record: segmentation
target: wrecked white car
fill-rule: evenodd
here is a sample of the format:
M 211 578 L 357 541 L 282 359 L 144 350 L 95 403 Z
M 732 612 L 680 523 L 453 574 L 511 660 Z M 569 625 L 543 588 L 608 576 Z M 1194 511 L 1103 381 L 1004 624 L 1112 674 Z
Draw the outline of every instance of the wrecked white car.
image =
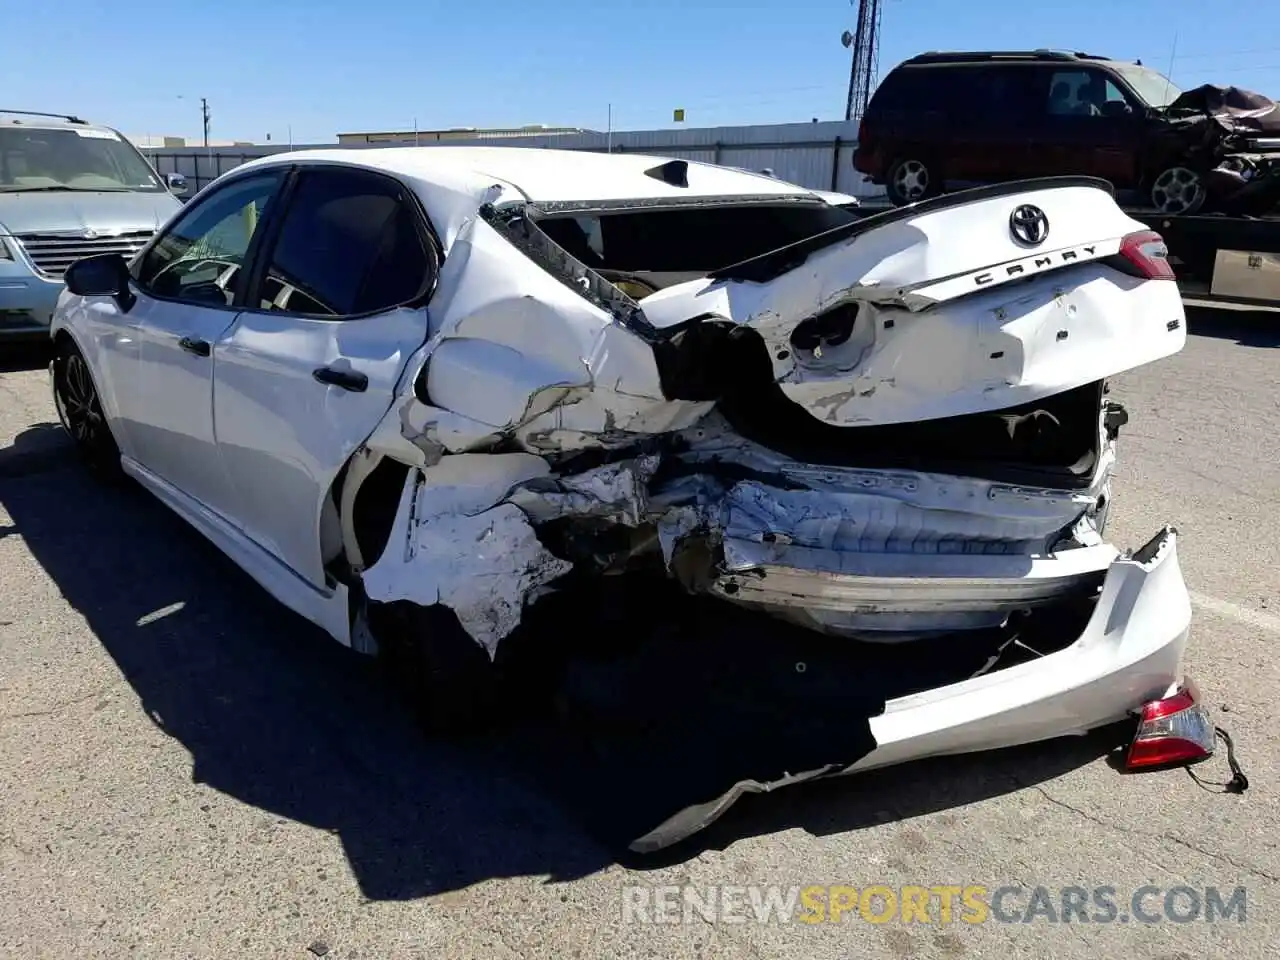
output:
M 1146 739 L 1162 763 L 1211 752 L 1214 738 L 1179 671 L 1191 617 L 1172 528 L 1127 553 L 1105 540 L 1116 439 L 1127 413 L 1108 397 L 1107 378 L 1178 352 L 1185 340 L 1183 308 L 1159 237 L 1122 213 L 1103 182 L 1071 177 L 982 188 L 864 218 L 777 179 L 679 160 L 505 147 L 307 151 L 258 159 L 218 179 L 175 216 L 130 264 L 110 254 L 76 262 L 54 321 L 53 392 L 65 425 L 95 469 L 131 475 L 213 541 L 275 597 L 346 644 L 390 657 L 434 724 L 465 728 L 502 700 L 504 651 L 518 645 L 532 662 L 585 615 L 564 596 L 653 583 L 651 607 L 694 597 L 714 622 L 752 622 L 791 675 L 814 677 L 824 657 L 842 658 L 858 680 L 832 689 L 853 731 L 835 758 L 727 770 L 635 831 L 635 849 L 663 847 L 710 821 L 740 793 L 932 755 L 985 749 L 1084 732 L 1162 700 Z M 667 645 L 666 685 L 675 690 L 713 644 L 708 629 Z M 665 702 L 662 686 L 640 697 Z

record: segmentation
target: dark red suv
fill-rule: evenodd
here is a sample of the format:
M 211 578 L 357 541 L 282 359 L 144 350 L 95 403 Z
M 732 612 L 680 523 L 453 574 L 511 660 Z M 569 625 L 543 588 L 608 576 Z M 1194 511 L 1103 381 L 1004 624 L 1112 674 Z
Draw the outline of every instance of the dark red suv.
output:
M 1190 212 L 1204 200 L 1203 173 L 1185 161 L 1186 144 L 1169 136 L 1162 109 L 1182 93 L 1161 73 L 1141 65 L 1085 54 L 1039 50 L 1023 52 L 957 52 L 921 54 L 895 67 L 876 90 L 861 124 L 853 165 L 873 182 L 884 185 L 893 204 L 906 204 L 940 193 L 947 187 L 1058 175 L 1091 175 L 1111 181 L 1118 191 L 1141 191 L 1141 200 L 1171 213 Z

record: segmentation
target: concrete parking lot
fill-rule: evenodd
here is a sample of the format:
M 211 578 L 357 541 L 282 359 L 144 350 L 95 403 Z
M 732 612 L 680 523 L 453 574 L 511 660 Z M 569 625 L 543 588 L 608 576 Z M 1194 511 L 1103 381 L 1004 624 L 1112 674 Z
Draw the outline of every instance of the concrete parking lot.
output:
M 1280 725 L 1280 315 L 1194 311 L 1185 352 L 1115 383 L 1129 410 L 1112 524 L 1116 542 L 1140 545 L 1165 521 L 1181 530 L 1181 558 L 1198 614 L 1187 666 L 1236 744 L 1252 788 L 1237 797 L 1213 785 L 1229 776 L 1221 754 L 1195 771 L 1122 776 L 1107 761 L 1107 735 L 919 764 L 746 799 L 703 838 L 698 849 L 651 865 L 619 864 L 593 841 L 553 783 L 535 730 L 452 747 L 424 739 L 372 668 L 278 606 L 182 522 L 138 491 L 99 488 L 78 470 L 57 428 L 39 350 L 0 352 L 0 957 L 487 957 L 1072 958 L 1269 958 L 1280 949 Z M 853 911 L 839 924 L 706 920 L 654 925 L 623 918 L 628 886 L 716 886 L 1020 886 L 1005 914 L 1022 915 L 1034 888 L 1114 887 L 1123 913 L 1134 890 L 1155 885 L 1147 910 L 1160 915 L 1166 889 L 1246 888 L 1247 913 L 1207 923 L 1202 912 L 1187 922 L 1056 922 L 1042 911 L 1030 922 L 870 923 Z M 733 731 L 691 732 L 705 750 Z M 1186 892 L 1175 914 L 1190 916 Z

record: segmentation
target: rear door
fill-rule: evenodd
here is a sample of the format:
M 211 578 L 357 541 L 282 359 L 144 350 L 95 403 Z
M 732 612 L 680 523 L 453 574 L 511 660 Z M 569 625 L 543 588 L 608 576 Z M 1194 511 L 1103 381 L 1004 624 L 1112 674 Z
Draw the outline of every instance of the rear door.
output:
M 249 304 L 215 346 L 214 417 L 221 461 L 235 490 L 237 517 L 245 533 L 316 587 L 325 587 L 326 550 L 321 544 L 322 513 L 332 509 L 331 490 L 340 470 L 389 409 L 408 357 L 426 340 L 427 316 L 423 303 L 437 273 L 438 257 L 426 218 L 412 192 L 395 178 L 371 171 L 340 165 L 303 165 L 250 281 Z
M 944 177 L 955 186 L 998 182 L 1025 176 L 1027 149 L 1025 123 L 1032 101 L 1024 82 L 1027 75 L 1023 67 L 1001 63 L 966 64 L 928 68 L 930 97 L 942 109 L 935 128 L 940 133 L 937 154 Z

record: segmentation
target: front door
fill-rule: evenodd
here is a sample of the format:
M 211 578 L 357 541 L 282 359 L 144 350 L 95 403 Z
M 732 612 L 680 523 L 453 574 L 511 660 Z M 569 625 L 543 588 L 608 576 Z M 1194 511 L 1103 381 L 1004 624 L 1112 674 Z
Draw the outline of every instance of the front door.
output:
M 133 288 L 138 300 L 129 311 L 137 338 L 135 376 L 116 388 L 125 395 L 119 407 L 130 439 L 131 456 L 150 471 L 209 508 L 225 515 L 231 505 L 230 488 L 214 442 L 213 404 L 214 345 L 234 321 L 239 307 L 235 302 L 257 226 L 285 176 L 281 171 L 240 177 L 209 193 L 173 222 L 136 264 Z
M 222 464 L 234 487 L 237 517 L 245 533 L 318 588 L 326 586 L 323 526 L 326 510 L 332 518 L 332 486 L 341 469 L 391 408 L 406 361 L 428 336 L 425 297 L 433 285 L 438 259 L 425 218 L 411 192 L 394 178 L 348 166 L 303 165 L 282 211 L 279 233 L 263 252 L 249 306 L 215 343 L 214 417 Z

